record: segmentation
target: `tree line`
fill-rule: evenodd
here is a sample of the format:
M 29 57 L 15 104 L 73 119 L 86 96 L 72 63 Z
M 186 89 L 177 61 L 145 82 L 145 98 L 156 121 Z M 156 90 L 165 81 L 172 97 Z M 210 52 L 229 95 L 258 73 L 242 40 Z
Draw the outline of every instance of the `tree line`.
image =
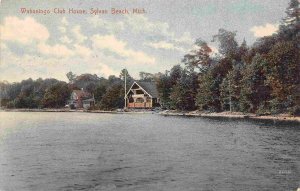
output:
M 294 114 L 300 114 L 300 62 L 299 58 L 300 54 L 299 48 L 300 44 L 299 2 L 296 0 L 291 0 L 289 6 L 286 10 L 286 16 L 282 21 L 277 33 L 271 36 L 267 36 L 259 39 L 250 47 L 247 45 L 245 40 L 239 45 L 235 38 L 237 32 L 223 29 L 219 29 L 218 33 L 212 37 L 212 41 L 219 43 L 218 56 L 212 56 L 212 50 L 205 41 L 198 39 L 195 44 L 197 48 L 186 54 L 182 60 L 184 67 L 177 65 L 160 77 L 158 81 L 158 87 L 160 94 L 163 107 L 180 110 L 192 110 L 196 109 L 204 111 L 218 112 L 225 111 L 248 112 L 260 114 L 271 114 L 287 112 Z
M 68 83 L 51 78 L 49 79 L 41 79 L 33 80 L 30 78 L 17 83 L 0 82 L 0 90 L 1 106 L 8 108 L 61 108 L 65 106 L 70 98 L 71 92 L 74 90 L 78 90 L 83 89 L 94 96 L 96 103 L 95 108 L 108 110 L 118 108 L 124 106 L 124 84 L 123 79 L 124 71 L 128 73 L 127 70 L 122 70 L 119 77 L 112 75 L 107 78 L 99 77 L 95 74 L 85 74 L 77 75 L 70 72 L 66 74 L 69 81 Z M 133 79 L 127 73 L 127 79 L 129 83 L 132 83 Z
M 278 33 L 258 39 L 252 46 L 248 46 L 245 40 L 239 45 L 236 39 L 236 31 L 229 31 L 221 28 L 216 35 L 212 36 L 212 41 L 219 44 L 218 54 L 212 54 L 212 50 L 204 40 L 197 39 L 193 50 L 189 52 L 182 58 L 181 63 L 162 73 L 153 74 L 145 72 L 140 72 L 140 81 L 152 81 L 156 83 L 162 108 L 186 111 L 197 110 L 215 112 L 227 111 L 238 112 L 247 112 L 261 114 L 289 113 L 294 114 L 300 114 L 300 53 L 299 48 L 300 44 L 299 1 L 291 0 L 286 11 L 286 17 L 282 19 Z M 118 76 L 111 76 L 105 78 L 90 74 L 75 75 L 71 72 L 67 73 L 68 83 L 54 79 L 28 79 L 18 83 L 0 82 L 0 90 L 1 106 L 11 108 L 59 108 L 65 105 L 70 96 L 71 91 L 82 88 L 94 95 L 96 102 L 95 109 L 109 110 L 124 107 L 124 77 L 127 76 L 127 90 L 134 80 L 125 68 Z

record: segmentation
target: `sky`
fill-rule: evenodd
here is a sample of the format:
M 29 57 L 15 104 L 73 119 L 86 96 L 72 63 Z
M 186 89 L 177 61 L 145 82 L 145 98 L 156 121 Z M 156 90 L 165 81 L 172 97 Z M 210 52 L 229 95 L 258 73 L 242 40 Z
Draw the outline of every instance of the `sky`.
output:
M 258 38 L 274 34 L 277 30 L 281 20 L 285 15 L 285 10 L 288 5 L 289 0 L 167 0 L 91 0 L 87 1 L 69 0 L 0 0 L 0 81 L 17 82 L 25 79 L 52 78 L 67 81 L 66 74 L 70 71 L 78 75 L 85 73 L 95 74 L 101 77 L 112 75 L 118 76 L 123 68 L 127 69 L 133 78 L 138 78 L 141 71 L 152 73 L 163 72 L 180 63 L 183 56 L 193 49 L 195 40 L 200 38 L 208 42 L 214 53 L 218 52 L 218 44 L 212 42 L 212 36 L 218 33 L 219 28 L 237 32 L 236 38 L 240 44 L 244 38 L 249 46 Z M 74 14 L 75 10 L 87 13 L 85 14 Z M 117 14 L 113 14 L 112 9 L 118 10 Z M 134 9 L 140 11 L 134 13 Z M 98 14 L 94 14 L 96 9 Z

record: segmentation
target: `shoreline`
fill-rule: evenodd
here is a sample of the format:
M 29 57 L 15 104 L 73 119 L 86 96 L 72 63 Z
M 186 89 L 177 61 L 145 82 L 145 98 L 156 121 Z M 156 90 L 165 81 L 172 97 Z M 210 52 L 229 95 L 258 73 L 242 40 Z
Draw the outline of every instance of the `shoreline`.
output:
M 237 119 L 245 119 L 260 120 L 269 121 L 288 122 L 293 122 L 300 123 L 300 117 L 298 116 L 290 116 L 286 114 L 270 115 L 265 115 L 259 116 L 255 114 L 249 113 L 245 114 L 238 112 L 223 112 L 215 113 L 217 112 L 209 113 L 205 113 L 197 111 L 188 112 L 168 111 L 164 111 L 159 113 L 164 116 L 178 116 L 197 117 L 214 118 L 218 118 Z
M 0 112 L 78 112 L 95 113 L 99 113 L 122 114 L 158 114 L 164 116 L 178 116 L 195 117 L 216 118 L 239 119 L 244 119 L 263 120 L 267 121 L 268 120 L 282 122 L 295 122 L 300 123 L 300 116 L 290 116 L 287 114 L 269 115 L 265 115 L 259 116 L 255 114 L 249 113 L 243 114 L 245 113 L 237 112 L 223 112 L 215 113 L 217 112 L 209 113 L 201 112 L 199 111 L 183 112 L 172 110 L 166 110 L 158 112 L 157 111 L 145 110 L 134 110 L 130 111 L 116 110 L 112 111 L 98 110 L 77 110 L 64 108 L 58 109 L 50 109 L 46 108 L 48 109 L 0 109 Z
M 158 113 L 156 112 L 147 110 L 131 111 L 115 110 L 111 111 L 101 110 L 93 110 L 75 109 L 69 109 L 65 108 L 57 109 L 48 109 L 50 108 L 42 109 L 29 109 L 21 108 L 19 109 L 0 109 L 0 112 L 76 112 L 83 113 L 81 112 L 88 113 L 104 113 L 121 114 L 136 114 L 153 113 Z

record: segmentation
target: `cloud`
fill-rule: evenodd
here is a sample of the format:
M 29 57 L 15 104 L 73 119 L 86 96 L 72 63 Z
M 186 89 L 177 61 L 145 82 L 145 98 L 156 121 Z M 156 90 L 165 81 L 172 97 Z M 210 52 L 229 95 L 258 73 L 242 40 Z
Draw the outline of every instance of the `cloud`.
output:
M 181 44 L 185 44 L 189 45 L 189 46 L 193 44 L 193 40 L 191 36 L 190 32 L 184 32 L 182 36 L 178 38 L 176 38 L 173 40 L 177 43 Z
M 63 43 L 70 44 L 72 41 L 70 38 L 65 35 L 66 36 L 62 36 L 59 40 Z
M 94 35 L 91 40 L 93 41 L 93 46 L 95 49 L 108 50 L 114 53 L 123 58 L 125 58 L 127 64 L 155 64 L 155 58 L 150 56 L 145 53 L 141 51 L 137 51 L 130 49 L 125 41 L 119 40 L 113 35 L 106 35 L 102 36 L 98 35 Z
M 125 50 L 126 42 L 116 39 L 117 38 L 113 35 L 108 35 L 102 36 L 98 35 L 94 35 L 92 38 L 92 40 L 95 46 L 98 48 L 104 49 L 108 49 L 112 51 L 118 53 L 116 54 L 124 55 L 124 51 L 126 52 Z
M 58 44 L 52 46 L 44 43 L 39 43 L 37 47 L 38 51 L 39 52 L 43 54 L 48 56 L 63 57 L 68 57 L 74 54 L 73 51 L 66 47 L 66 46 Z
M 170 30 L 169 24 L 164 22 L 158 21 L 150 21 L 146 16 L 141 15 L 127 16 L 123 21 L 113 21 L 109 20 L 109 21 L 99 17 L 90 17 L 86 20 L 92 27 L 96 28 L 100 31 L 105 32 L 105 34 L 116 34 L 124 30 L 129 31 L 138 36 L 142 35 L 144 39 L 144 43 L 143 44 L 149 47 L 156 49 L 165 50 L 169 50 L 174 51 L 174 50 L 183 52 L 189 48 L 193 43 L 193 41 L 189 32 L 185 32 L 180 36 L 175 37 L 175 33 Z M 114 47 L 110 47 L 110 51 L 104 50 L 108 55 L 114 55 L 117 57 L 116 53 L 118 48 L 114 49 Z M 120 52 L 118 55 L 121 56 Z
M 264 26 L 255 26 L 250 29 L 251 32 L 253 32 L 255 37 L 260 37 L 269 36 L 277 32 L 277 31 L 279 27 L 279 25 L 277 24 L 270 24 L 268 23 Z
M 0 25 L 1 37 L 2 40 L 13 41 L 18 42 L 24 44 L 28 44 L 34 41 L 46 41 L 49 37 L 49 33 L 47 28 L 43 25 L 37 22 L 34 18 L 30 17 L 26 17 L 25 19 L 20 19 L 17 17 L 13 16 L 9 16 L 4 19 L 3 25 Z
M 0 42 L 0 52 L 7 49 L 7 47 L 5 43 L 1 41 Z
M 66 29 L 67 31 L 66 27 L 62 26 L 59 26 L 58 29 L 61 33 L 66 33 Z
M 77 44 L 74 45 L 75 49 L 75 54 L 76 54 L 82 57 L 89 57 L 92 53 L 92 51 L 88 48 L 84 46 Z
M 107 76 L 113 75 L 117 76 L 118 74 L 119 73 L 115 71 L 108 66 L 104 64 L 101 65 L 100 73 L 105 77 L 109 77 Z
M 136 15 L 132 16 L 127 16 L 126 23 L 128 26 L 134 33 L 146 35 L 149 38 L 147 39 L 161 40 L 174 36 L 174 33 L 169 30 L 169 24 L 164 22 L 156 21 L 151 21 L 146 17 L 142 15 Z
M 93 17 L 89 17 L 87 20 L 87 21 L 93 28 L 97 28 L 102 29 L 109 33 L 109 34 L 113 33 L 117 33 L 123 30 L 124 30 L 125 27 L 124 22 L 120 21 L 108 21 L 99 17 L 95 17 L 95 16 Z
M 52 46 L 44 43 L 40 43 L 37 47 L 38 52 L 42 53 L 44 55 L 49 56 L 53 56 L 59 58 L 67 58 L 71 56 L 77 56 L 84 57 L 82 58 L 88 57 L 92 54 L 92 50 L 82 45 L 76 44 L 75 44 L 73 49 L 69 49 L 67 46 L 60 44 L 56 44 Z
M 172 43 L 167 42 L 163 41 L 158 41 L 160 42 L 152 42 L 144 43 L 144 45 L 157 49 L 171 50 L 175 50 L 184 52 L 185 50 L 182 48 L 181 47 L 177 47 Z
M 177 38 L 173 37 L 169 38 L 171 39 L 167 41 L 161 40 L 163 41 L 149 42 L 149 41 L 144 43 L 144 45 L 157 49 L 170 50 L 174 50 L 183 52 L 188 51 L 188 49 L 192 46 L 193 42 L 193 41 L 189 32 L 184 32 L 183 35 Z
M 61 21 L 61 22 L 64 26 L 68 26 L 69 24 L 68 19 L 67 21 L 66 17 L 63 17 Z
M 158 71 L 162 69 L 166 69 L 166 65 L 172 63 L 166 58 L 161 58 L 154 53 L 144 52 L 150 48 L 143 50 L 137 48 L 145 48 L 142 43 L 147 43 L 147 46 L 153 48 L 174 51 L 183 51 L 184 45 L 188 43 L 192 42 L 190 33 L 182 33 L 176 36 L 170 29 L 168 24 L 160 21 L 151 21 L 147 18 L 142 18 L 141 23 L 146 22 L 141 26 L 139 30 L 137 25 L 131 29 L 132 25 L 127 25 L 127 18 L 123 16 L 122 20 L 111 21 L 104 18 L 100 18 L 99 22 L 93 21 L 95 26 L 90 23 L 85 23 L 85 25 L 71 25 L 67 19 L 62 19 L 57 26 L 52 26 L 51 32 L 56 29 L 58 33 L 50 34 L 45 38 L 30 40 L 36 43 L 20 44 L 16 44 L 21 50 L 27 50 L 22 54 L 18 54 L 11 52 L 11 59 L 7 56 L 0 62 L 7 65 L 3 67 L 2 78 L 6 78 L 12 81 L 19 80 L 29 77 L 37 78 L 38 77 L 54 77 L 59 79 L 66 80 L 65 75 L 68 71 L 72 71 L 77 74 L 84 73 L 93 73 L 100 74 L 106 77 L 110 75 L 118 75 L 120 70 L 125 67 L 129 69 L 132 76 L 138 77 L 138 71 Z M 10 43 L 4 41 L 9 52 L 12 50 Z M 162 59 L 158 62 L 165 64 L 156 65 L 157 59 Z M 14 78 L 8 75 L 19 75 Z M 128 35 L 132 36 L 126 41 Z M 138 44 L 131 45 L 136 42 L 141 42 Z M 36 37 L 31 34 L 30 37 Z M 154 34 L 158 35 L 157 39 Z M 117 33 L 121 30 L 120 34 Z
M 73 27 L 71 31 L 74 37 L 77 41 L 79 43 L 80 43 L 84 42 L 87 38 L 86 36 L 81 33 L 81 26 L 79 25 L 75 25 L 77 26 Z
M 168 23 L 159 21 L 151 21 L 146 17 L 142 15 L 136 15 L 134 16 L 128 16 L 127 15 L 125 23 L 129 30 L 136 34 L 143 35 L 145 39 L 145 43 L 142 43 L 145 45 L 156 49 L 171 50 L 175 50 L 184 52 L 185 51 L 193 44 L 193 41 L 189 32 L 185 32 L 180 36 L 175 36 L 175 32 L 171 31 Z
M 67 19 L 65 18 L 67 17 L 63 17 L 61 21 L 61 26 L 58 26 L 58 30 L 62 33 L 66 33 L 67 29 L 67 28 L 69 25 L 69 23 Z
M 36 79 L 40 77 L 49 77 L 61 79 L 65 79 L 65 72 L 57 72 L 58 70 L 63 71 L 68 71 L 64 69 L 64 63 L 68 63 L 63 59 L 54 57 L 50 57 L 46 58 L 42 56 L 31 55 L 27 54 L 21 55 L 16 55 L 9 50 L 1 52 L 0 72 L 1 70 L 0 80 L 7 80 L 12 82 L 16 81 L 20 81 L 30 77 Z

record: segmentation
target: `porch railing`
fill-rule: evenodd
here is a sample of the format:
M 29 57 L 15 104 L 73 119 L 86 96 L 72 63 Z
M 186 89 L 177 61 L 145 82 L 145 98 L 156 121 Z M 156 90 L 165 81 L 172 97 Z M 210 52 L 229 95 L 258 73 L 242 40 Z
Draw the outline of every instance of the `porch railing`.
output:
M 128 103 L 128 108 L 151 108 L 151 106 L 152 108 L 151 103 L 145 102 L 147 103 Z

